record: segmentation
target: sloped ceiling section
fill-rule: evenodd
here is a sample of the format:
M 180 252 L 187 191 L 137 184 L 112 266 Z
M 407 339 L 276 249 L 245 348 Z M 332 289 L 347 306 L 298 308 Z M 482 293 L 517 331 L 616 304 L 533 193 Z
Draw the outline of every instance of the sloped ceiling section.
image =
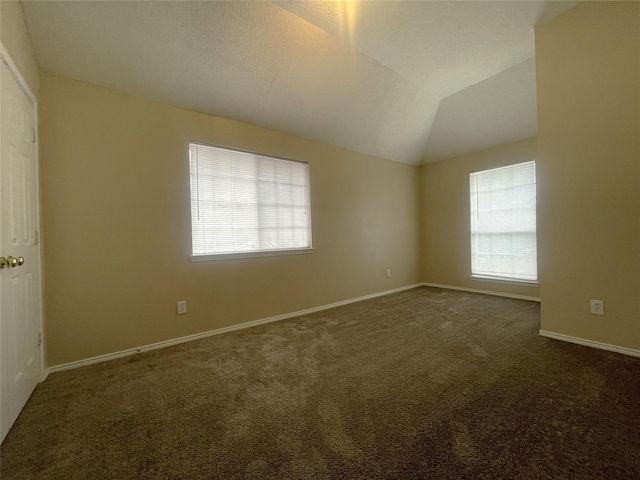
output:
M 433 162 L 448 158 L 473 152 L 509 142 L 534 136 L 537 130 L 536 88 L 535 77 L 535 59 L 530 59 L 490 78 L 444 98 L 439 104 L 424 156 L 426 162 Z
M 39 63 L 43 70 L 181 107 L 242 121 L 344 148 L 410 164 L 439 160 L 456 154 L 535 135 L 535 87 L 533 26 L 577 2 L 394 2 L 315 1 L 259 2 L 173 2 L 27 1 L 23 5 Z M 523 118 L 516 128 L 513 118 Z

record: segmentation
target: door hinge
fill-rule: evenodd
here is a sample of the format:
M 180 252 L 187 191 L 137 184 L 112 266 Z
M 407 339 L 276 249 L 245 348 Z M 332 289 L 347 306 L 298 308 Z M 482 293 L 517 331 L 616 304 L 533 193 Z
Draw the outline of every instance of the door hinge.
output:
M 35 245 L 38 245 L 39 243 L 39 232 L 37 231 L 35 231 Z
M 33 143 L 36 143 L 37 141 L 37 134 L 35 128 L 32 128 L 33 139 Z
M 41 346 L 42 342 L 42 334 L 40 331 L 38 334 L 38 343 L 37 345 L 38 347 Z

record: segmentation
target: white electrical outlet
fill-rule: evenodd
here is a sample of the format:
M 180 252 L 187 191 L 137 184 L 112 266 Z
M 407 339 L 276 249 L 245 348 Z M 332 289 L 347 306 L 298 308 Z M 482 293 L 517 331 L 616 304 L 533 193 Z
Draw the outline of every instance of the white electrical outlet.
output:
M 386 277 L 389 278 L 391 277 L 391 269 L 387 269 L 386 272 Z
M 602 300 L 591 300 L 591 314 L 599 315 L 603 315 L 605 314 L 604 307 L 604 301 Z
M 177 313 L 178 315 L 187 313 L 187 308 L 186 301 L 178 301 L 177 304 Z

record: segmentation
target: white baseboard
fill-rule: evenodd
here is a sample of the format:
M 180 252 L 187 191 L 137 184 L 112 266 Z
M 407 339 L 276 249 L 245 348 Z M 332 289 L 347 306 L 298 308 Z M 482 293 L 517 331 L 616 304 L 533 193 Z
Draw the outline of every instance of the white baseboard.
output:
M 43 380 L 48 374 L 77 368 L 116 359 L 192 341 L 264 324 L 304 315 L 378 297 L 422 286 L 422 284 L 414 284 L 380 292 L 303 310 L 257 320 L 191 335 L 120 351 L 63 364 L 53 366 L 46 369 Z
M 425 286 L 469 292 L 511 298 L 539 302 L 541 301 L 539 297 L 528 296 L 522 295 L 499 292 L 484 290 L 470 288 L 439 284 L 429 283 L 422 283 L 421 285 Z
M 566 335 L 542 330 L 540 330 L 539 335 L 545 337 L 558 340 L 572 343 L 595 348 L 614 352 L 636 357 L 640 357 L 640 350 L 633 349 L 604 343 Z

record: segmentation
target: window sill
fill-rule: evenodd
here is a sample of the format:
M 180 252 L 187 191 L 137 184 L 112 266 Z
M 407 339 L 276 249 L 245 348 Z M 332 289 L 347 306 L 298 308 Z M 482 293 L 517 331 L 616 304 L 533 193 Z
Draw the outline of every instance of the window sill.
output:
M 513 285 L 533 287 L 538 287 L 540 286 L 539 282 L 521 279 L 510 279 L 502 277 L 496 277 L 477 275 L 471 275 L 468 277 L 472 280 L 483 281 L 487 282 L 508 284 Z
M 213 254 L 201 255 L 192 255 L 190 258 L 192 262 L 201 262 L 222 260 L 261 257 L 285 256 L 294 255 L 309 254 L 314 253 L 314 248 L 303 248 L 301 249 L 288 249 L 265 251 L 246 252 L 238 253 Z

